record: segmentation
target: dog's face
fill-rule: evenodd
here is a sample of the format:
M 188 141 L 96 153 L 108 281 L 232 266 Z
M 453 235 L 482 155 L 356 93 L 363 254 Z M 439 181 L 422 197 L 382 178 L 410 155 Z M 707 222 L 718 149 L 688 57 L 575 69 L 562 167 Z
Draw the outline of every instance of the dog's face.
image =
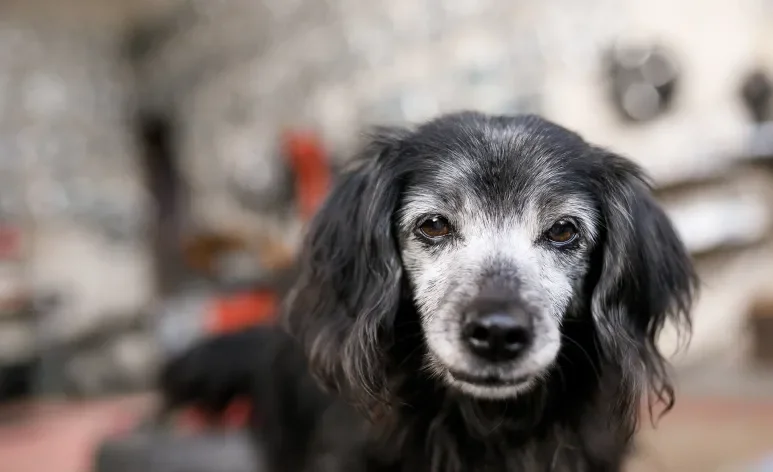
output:
M 301 277 L 288 303 L 287 324 L 306 348 L 313 370 L 332 387 L 374 394 L 387 387 L 388 347 L 404 294 L 408 292 L 425 341 L 425 368 L 453 389 L 478 398 L 501 399 L 515 397 L 539 382 L 556 362 L 565 337 L 561 327 L 575 317 L 594 324 L 604 354 L 633 371 L 643 366 L 653 383 L 662 381 L 662 359 L 654 346 L 654 338 L 667 317 L 682 319 L 689 306 L 694 278 L 690 262 L 668 219 L 652 198 L 636 165 L 588 144 L 572 132 L 537 117 L 492 117 L 471 112 L 444 116 L 413 130 L 390 130 L 377 136 L 343 177 L 312 224 L 303 253 Z
M 532 385 L 553 363 L 561 346 L 561 324 L 572 301 L 580 295 L 599 227 L 598 203 L 589 187 L 576 177 L 584 163 L 581 149 L 571 156 L 573 149 L 529 140 L 528 129 L 510 126 L 505 128 L 481 127 L 478 136 L 453 136 L 461 131 L 452 129 L 443 149 L 425 144 L 420 134 L 413 145 L 418 159 L 423 159 L 422 171 L 409 176 L 397 213 L 396 222 L 399 249 L 428 348 L 427 366 L 445 381 L 471 395 L 492 398 L 513 396 Z

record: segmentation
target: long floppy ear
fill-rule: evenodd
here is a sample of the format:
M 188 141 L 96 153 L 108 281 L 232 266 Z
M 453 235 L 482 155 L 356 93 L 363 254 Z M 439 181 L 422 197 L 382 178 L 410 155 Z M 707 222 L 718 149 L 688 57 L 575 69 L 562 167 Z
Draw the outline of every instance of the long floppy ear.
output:
M 652 195 L 650 186 L 640 168 L 628 160 L 605 151 L 594 150 L 603 167 L 604 178 L 598 182 L 604 222 L 606 227 L 601 249 L 602 267 L 592 298 L 592 311 L 604 353 L 622 363 L 623 373 L 635 375 L 630 380 L 638 384 L 643 379 L 649 388 L 651 407 L 655 401 L 664 403 L 666 411 L 672 407 L 674 399 L 673 388 L 669 380 L 666 363 L 656 344 L 658 335 L 667 321 L 672 322 L 688 336 L 691 328 L 690 310 L 698 282 L 690 257 L 667 216 Z
M 401 140 L 408 132 L 400 129 L 384 128 L 378 130 L 343 174 L 310 224 L 300 258 L 300 275 L 286 302 L 284 313 L 285 326 L 304 348 L 312 373 L 325 387 L 348 396 L 354 401 L 369 402 L 386 394 L 385 363 L 385 350 L 399 305 L 401 293 L 402 267 L 392 228 L 393 215 L 400 198 L 399 174 L 395 164 Z

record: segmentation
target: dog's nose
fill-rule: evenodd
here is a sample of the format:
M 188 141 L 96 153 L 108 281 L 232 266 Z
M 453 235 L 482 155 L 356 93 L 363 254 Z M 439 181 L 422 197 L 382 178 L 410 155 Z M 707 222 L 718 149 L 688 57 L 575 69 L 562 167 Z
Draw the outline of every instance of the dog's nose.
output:
M 526 316 L 515 316 L 505 313 L 493 313 L 477 317 L 466 324 L 463 330 L 463 338 L 473 353 L 491 362 L 507 362 L 515 359 L 528 348 L 532 338 L 530 319 Z

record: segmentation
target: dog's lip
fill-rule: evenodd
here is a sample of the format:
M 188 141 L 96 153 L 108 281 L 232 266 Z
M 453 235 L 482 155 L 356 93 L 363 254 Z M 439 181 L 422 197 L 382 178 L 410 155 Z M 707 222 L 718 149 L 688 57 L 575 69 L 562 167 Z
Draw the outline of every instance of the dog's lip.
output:
M 449 371 L 449 375 L 455 380 L 474 385 L 487 387 L 515 386 L 523 384 L 530 380 L 529 376 L 524 376 L 513 378 L 503 378 L 497 375 L 477 375 L 454 371 Z

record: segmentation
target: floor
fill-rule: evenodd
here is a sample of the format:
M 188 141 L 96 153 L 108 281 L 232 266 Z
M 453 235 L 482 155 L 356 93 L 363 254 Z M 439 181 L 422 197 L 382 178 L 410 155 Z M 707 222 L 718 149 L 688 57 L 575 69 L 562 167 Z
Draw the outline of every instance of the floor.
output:
M 661 420 L 654 429 L 650 426 L 640 434 L 637 453 L 627 472 L 704 472 L 737 471 L 752 472 L 752 466 L 768 457 L 773 457 L 773 400 L 726 398 L 691 398 L 680 401 L 672 412 Z
M 104 438 L 122 433 L 132 428 L 138 417 L 148 412 L 152 404 L 147 397 L 131 397 L 114 400 L 84 403 L 55 401 L 26 405 L 0 411 L 0 469 L 4 472 L 91 472 L 93 452 Z
M 640 434 L 637 454 L 627 472 L 757 472 L 755 464 L 767 463 L 766 472 L 773 470 L 773 370 L 765 370 L 744 365 L 719 365 L 715 364 L 683 373 L 678 379 L 678 399 L 674 410 L 660 420 L 655 428 L 648 425 Z

